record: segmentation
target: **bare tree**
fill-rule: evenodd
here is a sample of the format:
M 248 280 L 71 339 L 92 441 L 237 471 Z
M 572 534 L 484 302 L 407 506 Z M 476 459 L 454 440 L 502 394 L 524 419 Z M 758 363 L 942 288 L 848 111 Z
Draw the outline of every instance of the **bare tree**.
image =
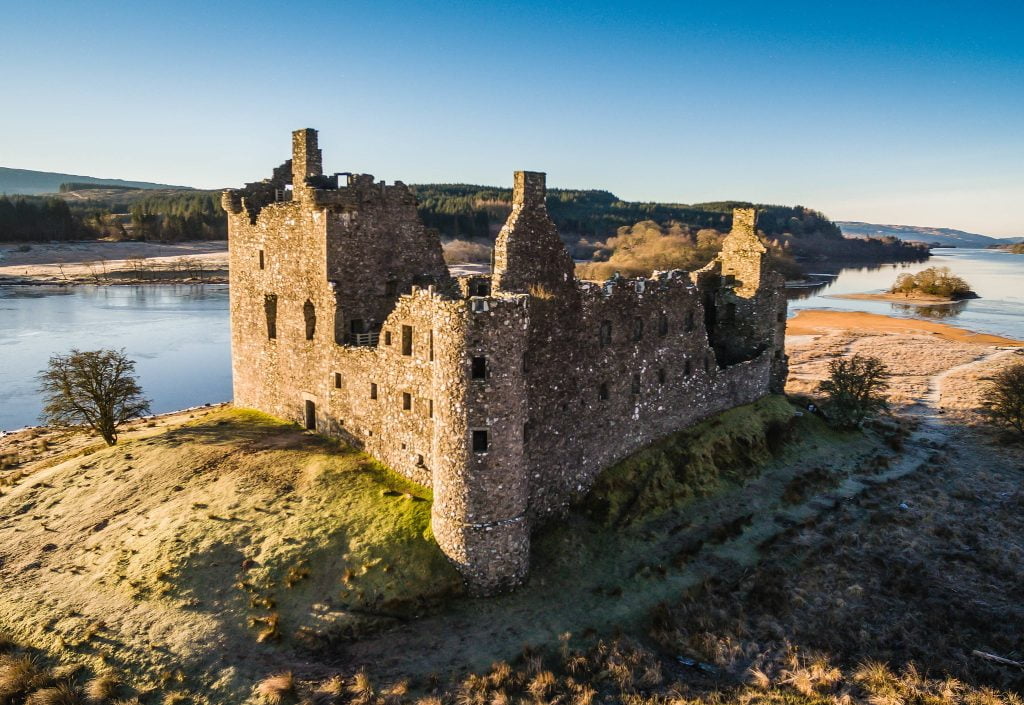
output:
M 857 426 L 869 415 L 887 408 L 888 404 L 884 393 L 887 388 L 888 369 L 879 358 L 856 355 L 850 357 L 832 360 L 829 364 L 829 378 L 820 384 L 819 389 L 828 395 L 829 401 L 826 407 L 826 413 L 833 424 L 840 427 L 851 428 Z
M 126 357 L 123 351 L 106 350 L 84 351 L 74 349 L 65 355 L 56 355 L 50 358 L 47 368 L 38 374 L 39 392 L 44 396 L 44 407 L 40 418 L 44 424 L 61 427 L 87 426 L 98 432 L 108 445 L 117 444 L 117 428 L 131 418 L 142 416 L 150 411 L 149 401 L 144 398 L 134 372 L 135 363 Z
M 984 391 L 983 402 L 987 414 L 994 424 L 1014 430 L 1024 436 L 1024 362 L 1020 362 L 1002 370 L 993 376 L 992 381 Z

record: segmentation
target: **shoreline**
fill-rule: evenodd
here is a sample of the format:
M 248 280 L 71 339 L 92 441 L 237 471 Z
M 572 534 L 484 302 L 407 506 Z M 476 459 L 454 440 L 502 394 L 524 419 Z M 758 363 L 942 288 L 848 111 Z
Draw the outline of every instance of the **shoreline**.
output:
M 839 294 L 827 295 L 827 298 L 854 300 L 871 300 L 897 302 L 912 305 L 932 306 L 937 305 L 952 305 L 982 298 L 976 295 L 953 299 L 929 295 L 910 295 L 894 293 L 853 293 L 851 294 Z
M 834 311 L 823 309 L 803 309 L 787 321 L 787 336 L 820 335 L 838 331 L 852 331 L 870 333 L 898 333 L 916 335 L 925 334 L 934 335 L 949 341 L 989 346 L 1024 347 L 1024 341 L 997 335 L 977 332 L 947 324 L 911 318 L 902 318 L 873 313 L 849 311 Z
M 39 243 L 0 243 L 0 286 L 42 286 L 186 284 L 227 283 L 228 246 L 226 241 L 189 241 L 174 243 L 127 241 L 117 242 L 98 240 Z

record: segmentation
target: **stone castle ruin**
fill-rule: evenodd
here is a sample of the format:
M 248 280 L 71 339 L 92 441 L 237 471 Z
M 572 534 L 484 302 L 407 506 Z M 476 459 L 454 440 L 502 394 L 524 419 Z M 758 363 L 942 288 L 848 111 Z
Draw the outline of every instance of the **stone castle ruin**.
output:
M 657 272 L 651 277 L 590 282 L 574 278 L 574 265 L 547 211 L 544 173 L 515 172 L 512 212 L 496 241 L 492 274 L 453 277 L 445 264 L 438 235 L 421 224 L 414 195 L 401 181 L 388 185 L 367 174 L 324 174 L 315 129 L 293 132 L 293 156 L 267 180 L 224 192 L 223 205 L 229 215 L 231 320 L 235 403 L 299 422 L 307 428 L 351 442 L 433 492 L 432 529 L 438 543 L 478 594 L 492 592 L 521 583 L 528 571 L 531 526 L 587 492 L 600 471 L 646 445 L 719 412 L 782 390 L 786 372 L 784 345 L 786 306 L 782 277 L 767 266 L 766 250 L 756 235 L 754 209 L 737 209 L 720 256 L 701 270 Z

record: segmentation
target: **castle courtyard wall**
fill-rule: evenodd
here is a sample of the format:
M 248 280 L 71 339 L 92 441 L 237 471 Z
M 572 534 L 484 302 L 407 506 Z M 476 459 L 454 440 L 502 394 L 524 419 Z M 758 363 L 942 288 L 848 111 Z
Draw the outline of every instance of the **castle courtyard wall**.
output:
M 600 471 L 649 444 L 720 411 L 757 400 L 778 386 L 784 375 L 785 300 L 779 276 L 766 268 L 752 238 L 753 214 L 732 239 L 741 262 L 717 260 L 700 272 L 670 271 L 639 279 L 614 278 L 601 284 L 574 280 L 563 257 L 535 258 L 562 246 L 545 209 L 543 174 L 517 173 L 514 211 L 499 239 L 495 274 L 452 280 L 444 266 L 438 237 L 422 228 L 411 193 L 402 185 L 386 186 L 367 175 L 324 178 L 314 133 L 298 131 L 291 194 L 284 193 L 284 166 L 269 181 L 243 191 L 225 193 L 230 239 L 232 354 L 236 405 L 256 408 L 346 440 L 405 476 L 433 489 L 432 528 L 439 545 L 478 592 L 487 593 L 519 584 L 529 571 L 530 528 L 586 492 Z M 269 331 L 270 300 L 275 308 L 275 330 Z

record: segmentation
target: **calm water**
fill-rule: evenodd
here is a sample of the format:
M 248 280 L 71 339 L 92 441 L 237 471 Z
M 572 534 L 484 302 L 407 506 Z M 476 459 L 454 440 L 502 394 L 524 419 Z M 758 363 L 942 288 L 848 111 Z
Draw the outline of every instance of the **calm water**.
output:
M 0 431 L 37 424 L 41 403 L 36 393 L 34 377 L 54 353 L 65 353 L 75 346 L 80 349 L 123 348 L 134 361 L 145 394 L 152 400 L 153 411 L 159 413 L 202 404 L 231 400 L 230 346 L 227 287 L 222 285 L 177 286 L 39 287 L 0 287 Z
M 81 287 L 0 287 L 0 431 L 37 423 L 40 403 L 35 391 L 34 377 L 53 353 L 65 353 L 71 349 L 123 348 L 136 363 L 141 383 L 156 413 L 231 399 L 231 385 L 227 287 L 220 285 L 195 286 Z M 790 312 L 806 308 L 865 311 L 883 314 L 939 320 L 973 330 L 1024 339 L 1024 256 L 989 250 L 938 249 L 927 263 L 841 269 L 837 278 L 824 279 L 822 289 L 791 292 Z M 947 306 L 917 307 L 888 302 L 838 299 L 835 294 L 882 292 L 901 274 L 935 266 L 947 266 L 967 280 L 983 298 Z
M 931 258 L 926 262 L 841 269 L 836 279 L 823 279 L 823 287 L 812 290 L 790 290 L 790 313 L 806 308 L 859 311 L 911 318 L 919 318 L 942 322 L 979 332 L 994 334 L 1024 340 L 1024 256 L 996 250 L 945 248 L 933 250 Z M 882 293 L 892 285 L 898 275 L 906 272 L 913 273 L 932 266 L 947 266 L 957 275 L 965 279 L 981 298 L 947 305 L 917 306 L 886 301 L 850 300 L 835 297 L 839 295 L 853 293 Z

